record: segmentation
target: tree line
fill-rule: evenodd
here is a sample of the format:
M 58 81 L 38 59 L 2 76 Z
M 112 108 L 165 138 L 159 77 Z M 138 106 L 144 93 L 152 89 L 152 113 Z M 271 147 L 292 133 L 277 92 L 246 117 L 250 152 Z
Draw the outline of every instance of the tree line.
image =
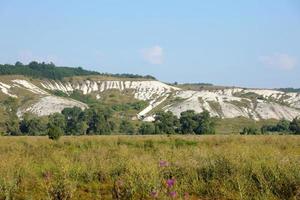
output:
M 155 122 L 142 122 L 125 119 L 117 120 L 113 115 L 113 110 L 106 107 L 93 107 L 88 109 L 82 110 L 78 107 L 74 107 L 72 108 L 66 108 L 60 113 L 55 113 L 47 117 L 39 117 L 29 114 L 25 114 L 22 120 L 18 121 L 15 119 L 7 123 L 7 135 L 31 135 L 35 136 L 40 135 L 47 135 L 52 139 L 57 139 L 63 135 L 106 135 L 114 133 L 147 135 L 152 134 L 215 134 L 215 119 L 211 117 L 207 111 L 198 114 L 191 110 L 182 112 L 180 118 L 176 116 L 171 112 L 158 112 L 155 116 Z
M 277 133 L 296 134 L 300 134 L 300 118 L 295 118 L 291 121 L 285 120 L 286 119 L 281 119 L 277 124 L 273 125 L 264 125 L 259 129 L 252 127 L 244 127 L 240 134 L 245 135 L 255 135 L 262 134 Z
M 126 78 L 142 78 L 151 79 L 155 80 L 155 77 L 148 75 L 144 76 L 135 74 L 119 74 L 101 73 L 94 71 L 86 70 L 81 67 L 74 68 L 72 67 L 58 67 L 53 63 L 52 62 L 48 63 L 43 62 L 39 63 L 40 62 L 33 61 L 26 65 L 18 61 L 14 65 L 8 64 L 0 64 L 0 75 L 22 75 L 31 77 L 36 78 L 44 78 L 57 80 L 61 80 L 66 77 L 78 76 L 93 75 L 111 76 L 115 77 Z

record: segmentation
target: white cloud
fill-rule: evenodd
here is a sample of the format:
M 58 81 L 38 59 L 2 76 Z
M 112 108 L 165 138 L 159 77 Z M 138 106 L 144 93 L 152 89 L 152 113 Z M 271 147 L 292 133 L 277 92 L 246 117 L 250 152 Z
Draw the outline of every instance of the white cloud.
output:
M 260 62 L 261 62 L 265 65 L 269 67 L 286 70 L 290 70 L 296 67 L 297 61 L 297 59 L 287 54 L 283 53 L 275 53 L 275 54 L 267 56 L 262 56 L 259 58 Z
M 141 52 L 144 59 L 145 60 L 150 63 L 153 64 L 162 64 L 164 60 L 163 55 L 163 48 L 158 45 L 148 48 L 144 49 L 143 48 Z

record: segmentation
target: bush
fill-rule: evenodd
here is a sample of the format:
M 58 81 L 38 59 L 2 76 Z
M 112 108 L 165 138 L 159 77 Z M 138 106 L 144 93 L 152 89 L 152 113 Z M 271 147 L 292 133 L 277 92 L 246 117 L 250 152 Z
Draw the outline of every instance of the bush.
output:
M 259 133 L 258 129 L 253 127 L 247 127 L 243 128 L 243 130 L 239 133 L 242 135 L 258 135 Z
M 290 127 L 289 127 L 291 131 L 295 134 L 300 134 L 300 119 L 298 118 L 294 118 L 296 119 L 292 119 L 294 120 L 290 123 Z
M 139 129 L 139 134 L 146 135 L 155 134 L 155 125 L 154 127 L 153 123 L 149 123 L 143 122 L 145 123 L 142 123 Z
M 124 120 L 120 123 L 120 125 L 119 129 L 120 133 L 133 134 L 135 133 L 135 130 L 133 125 L 130 121 Z
M 54 140 L 58 140 L 64 133 L 62 129 L 60 127 L 56 126 L 50 126 L 48 130 L 48 135 L 49 139 Z

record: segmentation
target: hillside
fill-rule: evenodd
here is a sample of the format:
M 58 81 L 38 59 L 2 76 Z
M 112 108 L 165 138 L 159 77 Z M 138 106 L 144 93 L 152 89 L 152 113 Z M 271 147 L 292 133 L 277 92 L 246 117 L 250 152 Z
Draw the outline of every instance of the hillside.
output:
M 18 102 L 16 112 L 19 117 L 28 112 L 41 116 L 49 115 L 56 112 L 60 112 L 63 108 L 77 106 L 83 108 L 87 108 L 90 102 L 102 104 L 119 105 L 123 103 L 135 103 L 138 101 L 144 102 L 142 107 L 135 112 L 130 114 L 144 121 L 152 121 L 154 113 L 161 110 L 170 111 L 179 116 L 181 112 L 188 110 L 194 110 L 197 112 L 208 110 L 212 116 L 216 116 L 220 118 L 231 118 L 242 117 L 256 120 L 267 119 L 283 119 L 291 120 L 300 115 L 300 93 L 286 92 L 275 90 L 235 88 L 207 86 L 191 90 L 190 86 L 178 87 L 175 85 L 169 85 L 148 77 L 138 76 L 133 77 L 122 75 L 110 76 L 77 68 L 61 68 L 53 66 L 45 66 L 34 68 L 35 73 L 31 76 L 27 74 L 29 67 L 32 71 L 33 67 L 29 64 L 28 66 L 18 66 L 7 72 L 7 67 L 0 66 L 0 70 L 1 74 L 22 74 L 20 75 L 0 75 L 0 100 L 2 109 L 6 106 L 3 102 L 10 98 L 14 99 Z M 53 69 L 52 78 L 46 78 L 51 75 L 44 74 L 40 76 L 37 71 L 52 71 L 48 69 Z M 16 70 L 15 69 L 24 67 L 24 71 Z

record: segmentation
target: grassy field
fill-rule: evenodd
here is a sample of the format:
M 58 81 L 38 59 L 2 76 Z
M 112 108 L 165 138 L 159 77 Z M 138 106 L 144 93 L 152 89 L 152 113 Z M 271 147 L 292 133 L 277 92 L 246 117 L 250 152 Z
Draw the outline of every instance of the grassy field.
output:
M 269 199 L 300 199 L 300 136 L 228 136 L 102 136 L 80 137 L 63 137 L 57 142 L 49 140 L 45 137 L 0 137 L 0 199 L 53 199 L 57 200 L 78 199 Z

